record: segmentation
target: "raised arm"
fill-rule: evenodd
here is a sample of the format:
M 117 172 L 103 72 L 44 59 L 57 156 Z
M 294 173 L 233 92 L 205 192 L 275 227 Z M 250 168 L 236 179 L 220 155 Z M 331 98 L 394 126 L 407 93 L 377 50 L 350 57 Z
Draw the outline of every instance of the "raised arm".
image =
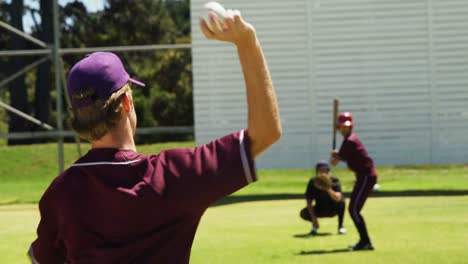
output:
M 238 11 L 227 10 L 228 15 L 225 19 L 225 26 L 222 26 L 218 23 L 214 13 L 211 14 L 211 26 L 212 30 L 208 29 L 205 21 L 201 20 L 201 29 L 207 38 L 230 42 L 236 45 L 240 62 L 245 80 L 247 96 L 248 112 L 248 133 L 251 143 L 251 154 L 255 158 L 273 144 L 280 138 L 282 131 L 277 101 L 271 78 L 264 55 L 253 26 L 243 20 Z

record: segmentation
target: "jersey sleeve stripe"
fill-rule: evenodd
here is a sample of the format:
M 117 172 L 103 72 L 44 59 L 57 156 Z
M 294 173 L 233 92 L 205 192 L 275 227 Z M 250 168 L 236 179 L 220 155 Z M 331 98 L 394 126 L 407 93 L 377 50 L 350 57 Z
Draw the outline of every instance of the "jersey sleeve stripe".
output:
M 39 264 L 39 262 L 35 259 L 32 247 L 30 247 L 28 253 L 28 255 L 30 259 L 32 264 Z
M 245 130 L 241 130 L 240 133 L 240 151 L 241 159 L 244 171 L 245 176 L 248 183 L 249 184 L 253 182 L 253 179 L 249 164 L 248 158 L 246 150 L 244 138 L 244 134 Z
M 70 166 L 73 167 L 90 166 L 107 165 L 127 165 L 139 162 L 142 159 L 139 159 L 130 161 L 122 162 L 99 162 L 81 163 L 76 163 Z

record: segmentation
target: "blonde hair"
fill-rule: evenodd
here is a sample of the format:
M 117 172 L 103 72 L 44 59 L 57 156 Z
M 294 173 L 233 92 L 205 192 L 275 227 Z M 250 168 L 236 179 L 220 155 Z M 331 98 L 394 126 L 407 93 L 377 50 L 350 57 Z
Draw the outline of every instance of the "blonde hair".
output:
M 75 109 L 72 109 L 71 127 L 82 137 L 89 140 L 98 140 L 101 138 L 116 126 L 120 121 L 124 113 L 121 102 L 122 97 L 129 91 L 131 95 L 131 86 L 128 82 L 120 89 L 105 100 L 100 99 L 96 100 L 93 104 Z M 74 95 L 72 99 L 82 99 L 89 96 L 94 96 L 94 91 L 90 89 L 84 91 L 78 95 Z

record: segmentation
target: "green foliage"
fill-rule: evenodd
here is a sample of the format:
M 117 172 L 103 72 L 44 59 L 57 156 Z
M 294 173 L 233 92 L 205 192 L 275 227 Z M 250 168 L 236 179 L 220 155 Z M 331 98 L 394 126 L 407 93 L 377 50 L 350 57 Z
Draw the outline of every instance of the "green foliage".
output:
M 180 37 L 190 36 L 190 23 L 187 23 L 187 21 L 190 21 L 190 4 L 188 0 L 169 0 L 164 2 L 167 9 L 179 32 L 177 36 Z
M 9 16 L 8 12 L 9 6 L 8 4 L 1 1 L 0 2 L 0 20 L 3 21 L 9 21 Z M 10 34 L 5 30 L 0 30 L 0 46 L 2 50 L 6 47 L 7 47 L 10 40 Z M 0 79 L 2 79 L 5 77 L 6 67 L 7 58 L 3 57 L 0 57 Z M 1 86 L 0 89 L 2 88 Z
M 81 0 L 76 0 L 61 7 L 61 46 L 67 48 L 162 44 L 190 43 L 190 22 L 189 11 L 190 4 L 188 0 L 178 1 L 150 0 L 133 1 L 129 0 L 108 0 L 104 10 L 93 13 L 89 12 Z M 168 126 L 193 126 L 192 78 L 191 55 L 191 50 L 160 50 L 152 51 L 118 52 L 130 75 L 146 83 L 147 87 L 135 89 L 135 100 L 139 127 Z M 161 136 L 138 136 L 138 142 L 148 142 L 191 139 L 191 135 L 165 135 Z M 31 71 L 26 77 L 29 105 L 31 106 L 35 99 L 35 89 L 36 71 Z M 63 56 L 65 62 L 64 70 L 67 75 L 72 65 L 82 58 L 84 54 L 73 54 Z M 54 84 L 50 83 L 50 90 L 52 98 L 50 105 L 52 111 L 48 119 L 50 124 L 55 124 L 56 109 L 55 105 L 56 97 Z M 7 45 L 10 35 L 0 31 L 0 46 Z M 7 18 L 8 14 L 7 10 L 8 4 L 0 3 L 2 7 L 0 11 L 0 19 Z M 7 59 L 0 58 L 0 68 L 6 65 Z M 32 34 L 38 36 L 40 28 L 34 27 Z M 0 123 L 6 122 L 0 112 Z M 69 114 L 65 113 L 64 121 L 69 120 Z M 65 127 L 70 128 L 67 121 Z M 3 69 L 0 76 L 3 77 Z M 0 94 L 4 98 L 4 94 Z
M 109 0 L 103 12 L 87 13 L 86 8 L 78 1 L 73 2 L 64 7 L 65 21 L 62 39 L 64 46 L 105 46 L 128 45 L 161 44 L 181 43 L 181 41 L 190 42 L 189 2 L 185 1 L 161 1 L 147 0 L 139 1 Z M 147 86 L 146 88 L 134 88 L 134 94 L 139 127 L 168 126 L 193 126 L 192 78 L 191 55 L 190 50 L 163 50 L 159 51 L 129 52 L 118 52 L 131 76 L 144 82 Z M 170 135 L 138 136 L 136 142 L 143 143 L 172 140 L 185 140 L 187 136 Z M 69 66 L 81 58 L 77 56 L 66 57 Z
M 1 121 L 1 120 L 5 120 L 7 119 L 7 115 L 6 110 L 2 108 L 3 109 L 0 109 L 0 133 L 2 133 L 3 134 L 8 132 L 8 129 L 7 122 L 5 122 Z M 6 145 L 6 139 L 0 139 L 0 146 L 2 146 Z
M 192 91 L 185 87 L 191 87 L 192 81 L 191 55 L 189 51 L 171 50 L 164 54 L 163 61 L 168 62 L 161 66 L 158 77 L 162 85 L 160 95 L 156 97 L 152 104 L 151 110 L 153 115 L 156 117 L 160 124 L 166 126 L 189 125 L 193 125 L 193 117 L 186 114 L 187 113 L 193 113 L 193 106 Z

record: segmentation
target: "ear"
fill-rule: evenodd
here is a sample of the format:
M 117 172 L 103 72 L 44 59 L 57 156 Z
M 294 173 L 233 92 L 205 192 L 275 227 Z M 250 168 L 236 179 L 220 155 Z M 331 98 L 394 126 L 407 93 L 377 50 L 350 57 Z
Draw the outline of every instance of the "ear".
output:
M 125 112 L 130 112 L 130 111 L 132 107 L 132 103 L 130 98 L 128 94 L 126 92 L 123 96 L 122 94 L 122 105 Z

